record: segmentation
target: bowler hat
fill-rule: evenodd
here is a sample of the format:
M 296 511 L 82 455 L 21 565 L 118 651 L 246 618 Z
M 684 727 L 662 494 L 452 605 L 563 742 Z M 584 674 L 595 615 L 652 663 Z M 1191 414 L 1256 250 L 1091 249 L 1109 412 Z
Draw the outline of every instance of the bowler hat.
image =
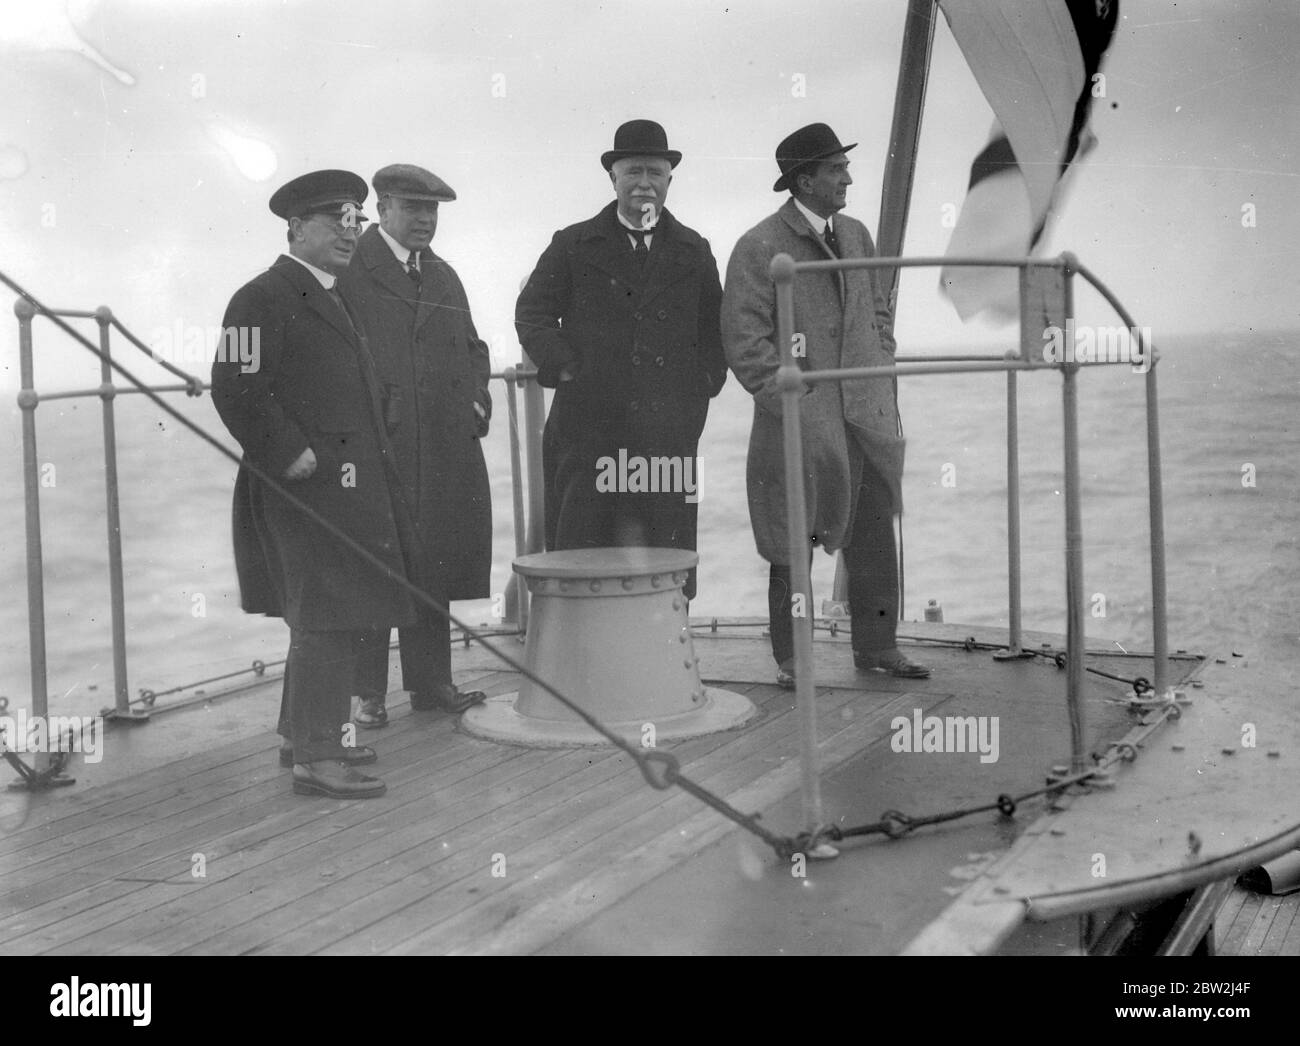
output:
M 814 123 L 795 131 L 779 144 L 776 151 L 776 158 L 781 174 L 772 189 L 778 192 L 792 187 L 794 179 L 808 164 L 854 149 L 857 143 L 842 145 L 831 128 L 825 123 Z
M 668 149 L 665 129 L 660 124 L 649 120 L 632 120 L 621 125 L 616 131 L 613 149 L 602 154 L 601 163 L 608 172 L 616 160 L 632 156 L 662 157 L 667 159 L 671 167 L 676 167 L 683 155 L 678 151 Z
M 343 170 L 321 170 L 302 175 L 281 186 L 271 197 L 269 203 L 270 210 L 284 220 L 318 213 L 329 214 L 349 213 L 357 220 L 369 220 L 359 211 L 369 192 L 363 179 L 354 173 Z
M 419 166 L 408 164 L 392 164 L 377 171 L 371 181 L 378 196 L 390 195 L 406 199 L 443 202 L 456 200 L 457 196 L 450 186 L 435 174 Z

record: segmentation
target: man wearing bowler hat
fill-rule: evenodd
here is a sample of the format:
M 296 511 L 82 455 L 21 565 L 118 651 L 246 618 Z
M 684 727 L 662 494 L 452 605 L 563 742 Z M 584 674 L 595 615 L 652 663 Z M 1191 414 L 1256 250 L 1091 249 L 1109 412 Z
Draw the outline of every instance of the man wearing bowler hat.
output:
M 539 370 L 539 383 L 556 390 L 544 433 L 543 450 L 546 491 L 546 542 L 549 550 L 627 545 L 695 549 L 699 470 L 697 449 L 711 397 L 718 395 L 727 377 L 719 326 L 721 284 L 708 242 L 665 209 L 666 196 L 681 153 L 668 147 L 665 129 L 651 120 L 633 120 L 617 128 L 613 148 L 600 156 L 616 197 L 593 217 L 556 232 L 517 300 L 516 327 L 522 346 Z M 652 470 L 659 482 L 638 484 L 632 477 L 637 468 Z M 694 570 L 685 587 L 687 598 L 694 596 Z
M 770 563 L 769 602 L 772 647 L 780 685 L 794 686 L 791 568 L 786 518 L 782 401 L 775 379 L 783 357 L 778 343 L 775 288 L 768 268 L 774 256 L 784 252 L 797 262 L 874 256 L 874 245 L 865 225 L 842 213 L 851 179 L 847 154 L 857 144 L 843 145 L 829 126 L 817 122 L 792 133 L 776 149 L 779 174 L 773 191 L 791 193 L 787 202 L 739 239 L 728 265 L 721 324 L 727 361 L 755 402 L 747 466 L 747 486 L 752 528 L 759 554 Z M 810 385 L 800 404 L 810 546 L 843 551 L 849 580 L 849 601 L 854 659 L 859 670 L 881 670 L 901 678 L 925 678 L 930 670 L 909 660 L 896 646 L 899 591 L 893 517 L 901 510 L 902 445 L 894 386 L 888 378 Z M 892 365 L 895 349 L 889 305 L 873 269 L 799 273 L 795 283 L 795 359 L 807 370 Z M 812 593 L 804 593 L 805 613 L 812 605 Z
M 429 248 L 437 228 L 439 205 L 456 199 L 456 193 L 438 175 L 413 164 L 392 164 L 373 175 L 380 223 L 366 230 L 341 281 L 366 336 L 380 375 L 387 427 L 409 526 L 405 541 L 410 578 L 441 603 L 489 596 L 492 528 L 490 490 L 480 439 L 487 434 L 491 413 L 489 349 L 476 333 L 464 288 L 452 267 Z M 414 710 L 459 712 L 486 698 L 482 691 L 458 692 L 452 678 L 449 618 L 421 606 L 418 622 L 399 630 L 403 683 Z M 385 632 L 369 644 L 358 687 L 362 700 L 355 722 L 368 728 L 385 725 L 389 633 Z
M 373 749 L 351 745 L 350 699 L 367 635 L 415 620 L 414 602 L 400 584 L 404 568 L 374 366 L 336 281 L 353 256 L 367 190 L 364 180 L 348 171 L 326 170 L 297 177 L 272 194 L 269 209 L 288 225 L 289 252 L 235 293 L 222 320 L 227 336 L 248 334 L 260 357 L 257 367 L 246 367 L 229 353 L 219 354 L 211 375 L 214 406 L 245 453 L 234 488 L 234 543 L 243 609 L 283 617 L 291 630 L 280 729 L 287 739 L 280 760 L 292 766 L 294 792 L 363 799 L 384 794 L 384 783 L 355 769 L 376 759 Z M 305 516 L 268 478 L 338 528 L 383 564 L 378 568 Z

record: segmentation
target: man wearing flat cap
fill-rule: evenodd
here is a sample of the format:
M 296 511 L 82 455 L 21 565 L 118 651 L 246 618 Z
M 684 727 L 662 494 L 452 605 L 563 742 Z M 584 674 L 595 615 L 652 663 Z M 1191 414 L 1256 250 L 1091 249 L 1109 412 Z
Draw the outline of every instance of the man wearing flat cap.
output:
M 747 486 L 752 528 L 759 554 L 770 563 L 769 604 L 772 646 L 779 684 L 794 687 L 791 567 L 786 518 L 782 401 L 775 377 L 784 357 L 778 344 L 775 290 L 768 265 L 781 252 L 798 262 L 874 256 L 874 245 L 865 225 L 842 213 L 850 178 L 846 153 L 856 145 L 842 145 L 830 127 L 818 122 L 792 133 L 776 149 L 779 177 L 772 189 L 791 193 L 783 206 L 740 238 L 729 261 L 721 324 L 727 361 L 755 402 L 747 465 Z M 909 660 L 896 646 L 899 591 L 893 516 L 901 511 L 902 444 L 894 384 L 887 379 L 815 384 L 802 398 L 800 408 L 810 546 L 843 551 L 849 582 L 849 602 L 854 660 L 859 670 L 881 670 L 902 678 L 925 678 L 930 670 Z M 795 284 L 796 363 L 806 370 L 892 365 L 895 352 L 889 304 L 873 269 L 798 273 Z M 806 593 L 803 605 L 812 606 L 812 593 Z
M 235 293 L 222 320 L 227 336 L 248 337 L 260 357 L 257 367 L 246 367 L 229 353 L 219 354 L 212 371 L 213 401 L 223 421 L 244 451 L 233 498 L 235 557 L 244 611 L 283 617 L 291 630 L 280 728 L 286 739 L 280 762 L 292 765 L 294 791 L 338 798 L 365 798 L 384 794 L 384 783 L 355 769 L 376 759 L 373 749 L 351 744 L 350 702 L 367 635 L 415 620 L 414 602 L 399 583 L 404 567 L 374 366 L 336 280 L 352 258 L 367 190 L 364 180 L 348 171 L 326 170 L 304 175 L 279 188 L 269 201 L 272 212 L 288 224 L 289 252 Z M 307 517 L 270 480 L 349 536 L 388 569 L 378 568 Z
M 612 148 L 600 157 L 617 197 L 592 218 L 556 232 L 517 300 L 516 327 L 523 349 L 538 368 L 540 385 L 556 389 L 544 435 L 547 547 L 552 550 L 612 546 L 695 548 L 698 489 L 698 441 L 706 420 L 709 399 L 719 393 L 727 377 L 719 326 L 721 284 L 708 241 L 676 219 L 663 205 L 681 153 L 668 147 L 665 129 L 651 120 L 635 120 L 618 127 Z M 664 484 L 611 483 L 612 463 L 639 459 L 679 482 Z M 688 599 L 694 596 L 694 570 L 684 587 Z
M 392 164 L 374 174 L 379 220 L 360 237 L 355 256 L 341 280 L 367 337 L 382 383 L 387 428 L 403 498 L 414 530 L 406 537 L 410 578 L 441 603 L 489 596 L 492 528 L 490 488 L 480 439 L 487 433 L 491 414 L 489 350 L 476 332 L 463 285 L 453 268 L 429 248 L 438 224 L 439 204 L 457 199 L 454 191 L 434 173 L 412 164 Z M 486 697 L 481 691 L 458 692 L 452 678 L 449 618 L 422 607 L 418 622 L 399 630 L 403 687 L 410 692 L 412 709 L 459 712 Z M 355 721 L 370 728 L 385 725 L 388 633 L 375 643 L 358 686 L 362 702 Z

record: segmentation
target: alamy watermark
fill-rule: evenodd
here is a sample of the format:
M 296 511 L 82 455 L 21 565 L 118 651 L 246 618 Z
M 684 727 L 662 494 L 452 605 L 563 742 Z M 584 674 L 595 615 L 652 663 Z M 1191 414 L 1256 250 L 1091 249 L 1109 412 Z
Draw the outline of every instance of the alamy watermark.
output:
M 1044 361 L 1050 363 L 1131 363 L 1134 373 L 1147 373 L 1153 363 L 1150 357 L 1151 331 L 1149 327 L 1133 328 L 1076 325 L 1073 318 L 1067 318 L 1064 331 L 1055 325 L 1045 328 L 1042 335 L 1044 343 L 1043 354 Z
M 176 366 L 186 363 L 240 363 L 241 374 L 256 373 L 260 368 L 260 327 L 208 327 L 184 324 L 178 318 L 172 326 L 155 328 L 149 342 L 150 349 L 158 357 Z
M 28 716 L 25 709 L 19 709 L 16 716 L 0 715 L 0 741 L 11 751 L 18 753 L 78 753 L 83 755 L 87 763 L 98 763 L 102 758 L 101 740 L 103 736 L 104 724 L 102 716 L 87 717 L 77 716 Z
M 627 448 L 619 448 L 617 459 L 607 455 L 596 460 L 596 491 L 603 493 L 682 493 L 686 503 L 695 504 L 700 500 L 699 483 L 702 459 L 698 456 L 655 456 L 629 455 Z
M 890 726 L 892 731 L 891 746 L 893 751 L 903 753 L 980 753 L 980 763 L 996 763 L 999 757 L 999 716 L 925 716 L 922 709 L 915 708 L 911 718 L 902 715 L 892 718 Z

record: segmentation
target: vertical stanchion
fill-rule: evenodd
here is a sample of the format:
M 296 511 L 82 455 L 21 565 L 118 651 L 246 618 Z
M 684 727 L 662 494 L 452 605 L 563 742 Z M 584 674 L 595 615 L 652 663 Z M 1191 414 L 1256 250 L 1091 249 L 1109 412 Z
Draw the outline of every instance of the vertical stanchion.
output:
M 1147 431 L 1150 540 L 1154 658 L 1154 687 L 1156 695 L 1165 696 L 1168 688 L 1168 656 L 1166 575 L 1164 525 L 1155 350 L 1152 345 L 1146 344 L 1144 358 L 1151 364 L 1145 376 Z
M 524 447 L 528 492 L 527 553 L 543 552 L 545 543 L 545 494 L 543 472 L 542 447 L 545 422 L 545 405 L 544 392 L 535 374 L 523 380 Z M 535 367 L 524 352 L 522 358 L 522 365 L 535 371 Z
M 48 714 L 48 694 L 43 587 L 43 565 L 39 497 L 39 467 L 36 444 L 35 413 L 39 398 L 34 388 L 32 324 L 36 309 L 23 298 L 14 303 L 14 311 L 19 319 L 21 388 L 17 400 L 22 413 L 23 465 L 25 505 L 26 563 L 27 579 L 32 717 L 45 720 Z M 33 752 L 33 765 L 38 772 L 44 772 L 49 766 L 48 751 Z
M 1067 702 L 1071 736 L 1071 773 L 1079 773 L 1086 769 L 1085 758 L 1086 742 L 1083 697 L 1085 644 L 1083 558 L 1078 430 L 1078 363 L 1071 362 L 1062 367 L 1066 554 L 1067 649 Z M 1065 315 L 1068 321 L 1073 316 L 1072 267 L 1066 266 L 1064 291 Z
M 516 557 L 527 553 L 527 540 L 519 430 L 519 416 L 517 400 L 517 368 L 512 366 L 506 369 L 504 376 L 507 392 L 507 401 L 515 544 Z M 512 571 L 505 593 L 505 604 L 506 617 L 522 632 L 526 632 L 528 615 L 528 587 L 520 582 L 519 576 Z
M 102 401 L 107 540 L 111 606 L 111 626 L 114 678 L 115 707 L 106 717 L 116 721 L 142 722 L 148 720 L 149 714 L 143 710 L 137 711 L 130 708 L 126 660 L 124 592 L 114 407 L 115 390 L 110 363 L 110 327 L 113 318 L 110 307 L 102 306 L 94 311 L 99 330 L 101 373 L 100 397 Z
M 794 260 L 788 255 L 779 253 L 771 262 L 770 271 L 775 283 L 777 308 L 777 335 L 781 348 L 782 364 L 778 377 L 782 405 L 786 487 L 785 491 L 792 597 L 802 596 L 803 614 L 792 616 L 795 665 L 796 695 L 801 735 L 800 742 L 803 823 L 806 832 L 815 832 L 823 826 L 817 753 L 809 542 L 805 495 L 803 455 L 799 403 L 804 387 L 800 371 L 792 356 Z
M 1008 592 L 1009 626 L 1008 649 L 994 653 L 995 660 L 1013 660 L 1027 656 L 1022 647 L 1020 497 L 1018 442 L 1018 373 L 1010 369 L 1006 374 L 1007 442 L 1007 510 L 1008 544 Z M 1008 352 L 1007 358 L 1016 358 L 1018 353 Z

